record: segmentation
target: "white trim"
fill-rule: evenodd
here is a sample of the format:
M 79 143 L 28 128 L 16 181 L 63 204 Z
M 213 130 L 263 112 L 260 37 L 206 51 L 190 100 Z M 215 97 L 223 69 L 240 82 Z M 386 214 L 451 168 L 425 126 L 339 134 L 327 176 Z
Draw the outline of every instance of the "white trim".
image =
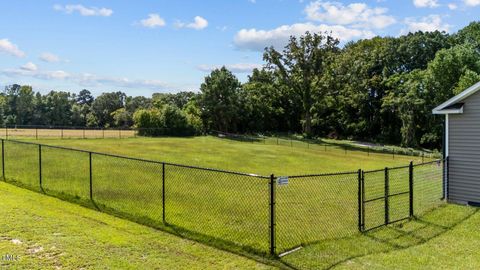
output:
M 445 116 L 445 157 L 448 157 L 449 155 L 449 116 L 447 113 Z
M 463 91 L 459 94 L 453 97 L 435 108 L 431 111 L 435 114 L 441 114 L 440 111 L 445 108 L 458 102 L 463 100 L 468 97 L 480 90 L 480 82 L 477 82 L 477 83 L 467 89 Z
M 457 109 L 452 109 L 436 111 L 434 109 L 433 114 L 446 114 L 444 115 L 451 114 L 463 114 L 463 105 L 461 108 Z

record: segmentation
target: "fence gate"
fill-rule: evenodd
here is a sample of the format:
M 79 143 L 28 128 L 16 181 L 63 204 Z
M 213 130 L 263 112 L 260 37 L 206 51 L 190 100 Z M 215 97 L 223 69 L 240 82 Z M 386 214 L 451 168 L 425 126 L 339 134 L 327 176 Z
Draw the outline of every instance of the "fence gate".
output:
M 362 204 L 361 209 L 361 231 L 368 231 L 386 225 L 404 220 L 413 216 L 413 163 L 407 166 L 370 171 L 363 171 L 361 178 L 361 200 Z

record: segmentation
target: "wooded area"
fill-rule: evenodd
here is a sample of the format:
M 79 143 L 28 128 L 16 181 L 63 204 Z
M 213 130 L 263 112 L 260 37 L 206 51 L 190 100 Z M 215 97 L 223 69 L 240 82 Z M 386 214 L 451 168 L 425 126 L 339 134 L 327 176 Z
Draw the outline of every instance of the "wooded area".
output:
M 300 37 L 292 37 L 282 52 L 272 47 L 264 49 L 265 66 L 260 70 L 256 68 L 243 84 L 225 67 L 212 71 L 201 85 L 199 92 L 157 93 L 150 97 L 131 97 L 122 92 L 107 92 L 94 98 L 88 90 L 83 90 L 76 94 L 60 91 L 52 91 L 45 95 L 35 93 L 31 86 L 10 85 L 0 96 L 0 121 L 8 125 L 62 125 L 116 127 L 134 126 L 141 128 L 167 128 L 179 135 L 192 135 L 215 129 L 230 132 L 297 132 L 309 137 L 348 138 L 399 144 L 404 146 L 438 148 L 441 143 L 443 118 L 431 114 L 432 108 L 480 80 L 480 22 L 473 22 L 453 35 L 443 32 L 419 32 L 397 37 L 379 37 L 347 43 L 343 46 L 327 33 L 307 33 Z M 153 130 L 143 135 L 158 135 Z

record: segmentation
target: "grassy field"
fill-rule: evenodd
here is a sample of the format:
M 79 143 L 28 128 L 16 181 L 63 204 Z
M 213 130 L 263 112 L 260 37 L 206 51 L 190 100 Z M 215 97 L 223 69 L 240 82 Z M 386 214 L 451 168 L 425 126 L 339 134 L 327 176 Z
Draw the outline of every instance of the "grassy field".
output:
M 211 247 L 178 237 L 102 213 L 0 182 L 0 195 L 1 201 L 0 214 L 2 221 L 0 228 L 0 256 L 13 255 L 17 260 L 10 261 L 4 258 L 0 262 L 0 269 L 269 269 L 274 268 L 243 257 L 215 249 Z
M 2 225 L 0 229 L 0 253 L 4 259 L 0 260 L 0 268 L 13 269 L 200 269 L 268 269 L 283 268 L 287 265 L 297 269 L 478 269 L 480 265 L 477 244 L 480 240 L 480 213 L 478 208 L 453 205 L 445 205 L 427 213 L 413 221 L 396 224 L 369 232 L 339 239 L 332 239 L 309 245 L 298 251 L 281 258 L 280 262 L 263 261 L 271 266 L 166 233 L 76 205 L 0 182 L 0 188 Z M 16 260 L 6 260 L 6 255 L 13 255 Z
M 122 130 L 100 129 L 72 129 L 68 128 L 62 129 L 52 129 L 20 128 L 0 128 L 0 136 L 4 138 L 16 139 L 29 138 L 73 138 L 122 138 L 135 137 L 136 131 L 132 130 Z
M 480 265 L 480 260 L 477 247 L 480 240 L 480 213 L 478 208 L 454 205 L 444 205 L 413 221 L 392 225 L 361 235 L 328 241 L 308 246 L 299 251 L 283 257 L 283 261 L 300 269 L 478 269 Z
M 89 154 L 42 146 L 42 190 L 39 185 L 39 146 L 5 141 L 5 173 L 8 180 L 38 191 L 76 201 L 95 208 L 182 235 L 224 247 L 240 247 L 241 251 L 267 254 L 269 246 L 269 188 L 268 179 L 245 175 L 237 175 L 171 165 L 167 164 L 164 171 L 161 164 L 94 154 L 92 158 L 92 200 L 89 193 Z M 273 173 L 277 175 L 315 173 L 350 170 L 354 172 L 348 174 L 311 176 L 303 178 L 290 178 L 289 185 L 276 187 L 277 252 L 282 252 L 302 244 L 328 239 L 350 236 L 358 233 L 358 176 L 355 170 L 362 167 L 366 169 L 407 164 L 411 157 L 385 155 L 351 151 L 346 154 L 341 150 L 321 151 L 314 149 L 300 149 L 294 147 L 246 143 L 211 137 L 196 137 L 192 138 L 147 138 L 83 140 L 38 140 L 43 143 L 178 163 L 265 174 Z M 441 193 L 441 179 L 438 175 L 439 168 L 433 164 L 426 167 L 426 172 L 415 187 L 418 200 L 424 200 L 422 183 L 432 182 Z M 408 184 L 408 170 L 403 169 L 397 180 Z M 165 172 L 165 209 L 162 203 L 162 176 Z M 408 205 L 400 203 L 396 206 L 408 210 Z M 375 180 L 383 184 L 383 177 Z M 166 224 L 161 219 L 164 211 Z M 441 196 L 435 191 L 435 200 Z
M 368 154 L 364 151 L 344 150 L 340 148 L 330 147 L 326 150 L 320 146 L 309 149 L 302 147 L 292 147 L 288 144 L 282 145 L 276 145 L 242 142 L 210 136 L 183 138 L 173 137 L 151 138 L 129 138 L 120 140 L 116 139 L 67 139 L 63 140 L 55 139 L 29 139 L 29 141 L 96 151 L 167 162 L 227 170 L 266 175 L 273 173 L 277 175 L 296 175 L 303 174 L 354 171 L 361 169 L 367 170 L 406 165 L 412 160 L 416 163 L 421 163 L 422 157 L 374 153 Z

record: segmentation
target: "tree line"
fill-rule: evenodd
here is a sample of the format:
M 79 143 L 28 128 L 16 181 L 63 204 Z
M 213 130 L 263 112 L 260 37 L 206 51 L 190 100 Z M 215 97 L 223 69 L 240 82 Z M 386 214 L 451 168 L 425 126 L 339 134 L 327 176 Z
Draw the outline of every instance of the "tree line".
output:
M 301 133 L 308 137 L 348 138 L 398 144 L 403 146 L 437 148 L 442 144 L 442 117 L 432 115 L 431 109 L 480 80 L 480 22 L 473 22 L 453 35 L 443 32 L 418 32 L 396 37 L 377 37 L 347 43 L 343 46 L 327 33 L 306 33 L 299 37 L 292 37 L 282 51 L 272 47 L 265 48 L 263 58 L 265 63 L 262 69 L 254 69 L 243 85 L 235 75 L 224 67 L 212 71 L 200 86 L 199 92 L 157 93 L 149 97 L 131 97 L 122 92 L 104 93 L 95 98 L 87 89 L 77 93 L 53 91 L 45 95 L 35 93 L 30 86 L 10 85 L 0 96 L 0 121 L 9 125 L 62 125 L 143 128 L 144 135 L 190 135 L 203 133 L 210 130 L 219 130 L 229 132 L 292 132 Z

